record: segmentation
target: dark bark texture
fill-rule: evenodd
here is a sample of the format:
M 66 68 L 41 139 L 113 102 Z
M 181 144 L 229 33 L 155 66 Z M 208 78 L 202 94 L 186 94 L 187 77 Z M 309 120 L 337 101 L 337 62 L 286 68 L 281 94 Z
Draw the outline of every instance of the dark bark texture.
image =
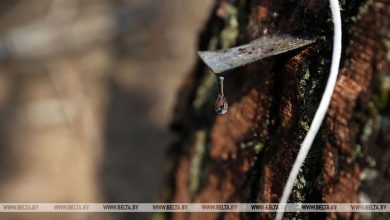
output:
M 182 87 L 175 111 L 172 127 L 178 138 L 171 148 L 168 172 L 166 200 L 172 202 L 279 202 L 282 191 L 300 146 L 305 136 L 323 93 L 330 68 L 333 36 L 333 26 L 328 0 L 287 0 L 273 1 L 227 0 L 217 2 L 214 10 L 199 39 L 199 50 L 210 50 L 231 47 L 248 42 L 260 36 L 276 33 L 285 33 L 318 39 L 316 43 L 307 47 L 260 61 L 238 69 L 228 75 L 225 80 L 225 91 L 230 107 L 226 115 L 216 116 L 213 106 L 217 93 L 216 78 L 200 61 Z M 295 184 L 289 202 L 390 202 L 390 117 L 389 97 L 390 85 L 389 65 L 390 30 L 390 1 L 386 0 L 341 0 L 343 27 L 343 50 L 340 71 L 335 90 L 327 115 Z M 166 216 L 173 219 L 271 219 L 275 217 L 275 213 L 174 213 Z M 310 219 L 344 219 L 389 218 L 383 215 L 348 213 L 287 213 L 285 218 Z

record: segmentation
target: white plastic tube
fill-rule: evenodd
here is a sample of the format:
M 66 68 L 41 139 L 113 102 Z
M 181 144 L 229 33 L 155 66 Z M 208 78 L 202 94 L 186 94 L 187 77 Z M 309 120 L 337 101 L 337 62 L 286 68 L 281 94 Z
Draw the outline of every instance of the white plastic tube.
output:
M 328 79 L 324 93 L 308 132 L 301 146 L 296 159 L 291 170 L 280 201 L 279 206 L 286 204 L 288 200 L 290 195 L 296 179 L 309 151 L 314 140 L 319 130 L 325 116 L 330 103 L 331 99 L 336 83 L 339 69 L 342 47 L 342 26 L 339 3 L 338 0 L 330 0 L 330 4 L 334 27 L 333 52 L 329 78 Z M 276 216 L 276 220 L 281 220 L 283 217 L 284 209 L 280 209 Z

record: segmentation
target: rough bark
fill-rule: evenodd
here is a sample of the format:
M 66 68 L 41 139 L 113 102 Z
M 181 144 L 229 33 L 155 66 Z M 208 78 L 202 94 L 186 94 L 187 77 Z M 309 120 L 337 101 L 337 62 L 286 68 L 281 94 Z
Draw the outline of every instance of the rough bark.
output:
M 321 98 L 329 72 L 333 30 L 328 0 L 272 1 L 238 1 L 218 1 L 211 17 L 200 37 L 199 50 L 206 50 L 224 48 L 246 43 L 260 36 L 275 33 L 286 33 L 316 38 L 317 42 L 311 46 L 248 65 L 233 72 L 225 80 L 225 92 L 231 108 L 225 116 L 216 116 L 213 110 L 213 103 L 216 96 L 216 77 L 200 62 L 184 84 L 180 93 L 172 126 L 179 140 L 171 146 L 168 185 L 166 200 L 173 202 L 278 202 L 289 172 Z M 326 118 L 301 171 L 290 198 L 290 202 L 357 202 L 361 201 L 386 202 L 389 198 L 383 195 L 389 188 L 390 141 L 387 132 L 389 128 L 389 57 L 388 52 L 389 42 L 390 0 L 376 0 L 364 1 L 341 1 L 343 25 L 343 53 L 339 77 Z M 275 215 L 271 213 L 248 214 L 244 213 L 175 213 L 168 216 L 174 219 L 253 219 L 272 219 Z M 359 218 L 356 213 L 334 213 L 304 214 L 288 213 L 285 217 L 342 219 Z M 370 172 L 381 181 L 381 187 L 376 186 Z

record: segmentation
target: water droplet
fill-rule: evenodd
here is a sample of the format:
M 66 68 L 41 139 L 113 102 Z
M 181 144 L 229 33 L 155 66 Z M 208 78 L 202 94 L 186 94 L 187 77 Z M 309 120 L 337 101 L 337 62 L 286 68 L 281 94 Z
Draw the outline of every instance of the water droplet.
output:
M 215 110 L 217 114 L 225 114 L 228 110 L 228 106 L 227 102 L 226 97 L 222 95 L 218 95 L 218 97 L 215 103 Z
M 264 28 L 263 31 L 263 35 L 268 35 L 269 31 L 268 28 Z
M 215 103 L 215 110 L 217 114 L 225 114 L 228 110 L 228 105 L 226 97 L 224 96 L 223 85 L 224 78 L 223 76 L 219 76 L 218 79 L 218 86 L 219 92 L 218 90 L 218 95 L 217 99 Z

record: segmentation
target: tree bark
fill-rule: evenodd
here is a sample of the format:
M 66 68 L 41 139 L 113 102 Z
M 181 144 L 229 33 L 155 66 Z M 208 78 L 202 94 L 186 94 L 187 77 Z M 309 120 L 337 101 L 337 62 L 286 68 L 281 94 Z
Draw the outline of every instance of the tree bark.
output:
M 330 68 L 333 34 L 333 27 L 328 0 L 268 1 L 237 0 L 233 1 L 218 1 L 209 20 L 199 38 L 199 51 L 226 48 L 242 44 L 261 36 L 277 33 L 285 33 L 318 39 L 316 43 L 307 47 L 245 66 L 229 74 L 225 80 L 225 91 L 230 107 L 226 115 L 216 117 L 213 106 L 218 91 L 215 77 L 200 61 L 193 72 L 185 82 L 179 94 L 172 127 L 179 139 L 171 146 L 166 200 L 172 202 L 279 202 L 287 178 L 323 93 Z M 295 184 L 289 202 L 389 202 L 390 176 L 390 137 L 388 133 L 390 126 L 389 96 L 390 86 L 389 64 L 390 30 L 390 0 L 376 0 L 364 1 L 341 1 L 343 28 L 343 52 L 338 80 L 327 115 Z M 174 219 L 271 219 L 275 217 L 274 213 L 175 213 L 167 216 Z M 351 219 L 374 217 L 367 215 L 360 216 L 356 213 L 286 213 L 286 218 L 304 218 Z M 381 181 L 379 187 L 374 181 Z

